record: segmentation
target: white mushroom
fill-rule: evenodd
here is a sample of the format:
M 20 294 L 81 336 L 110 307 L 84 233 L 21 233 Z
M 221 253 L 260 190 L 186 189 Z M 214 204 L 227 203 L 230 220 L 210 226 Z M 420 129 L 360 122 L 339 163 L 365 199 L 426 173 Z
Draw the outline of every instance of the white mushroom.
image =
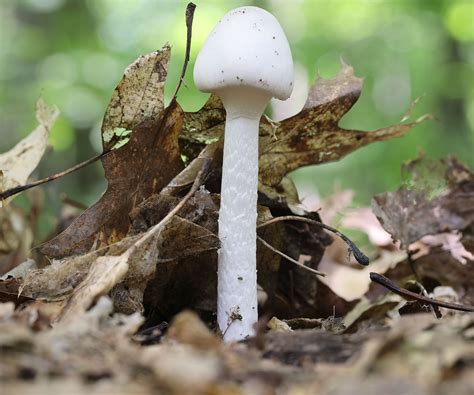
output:
M 256 7 L 241 7 L 227 13 L 218 23 L 210 34 L 197 57 L 194 69 L 194 82 L 201 91 L 214 93 L 220 97 L 226 110 L 225 137 L 219 220 L 219 237 L 221 241 L 218 264 L 218 323 L 226 341 L 238 341 L 254 333 L 253 327 L 257 320 L 256 237 L 259 122 L 265 108 L 272 97 L 284 100 L 290 96 L 293 86 L 293 64 L 291 52 L 286 36 L 275 17 L 266 11 Z

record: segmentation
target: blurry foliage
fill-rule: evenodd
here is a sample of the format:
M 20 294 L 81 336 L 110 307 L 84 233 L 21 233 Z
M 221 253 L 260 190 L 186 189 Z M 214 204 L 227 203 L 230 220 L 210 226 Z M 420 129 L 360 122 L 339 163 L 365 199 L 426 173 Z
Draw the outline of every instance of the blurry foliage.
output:
M 357 75 L 365 78 L 365 89 L 358 103 L 342 121 L 341 127 L 365 130 L 375 129 L 398 121 L 413 98 L 426 95 L 416 109 L 415 117 L 426 112 L 434 113 L 440 122 L 427 122 L 400 139 L 370 146 L 336 163 L 297 170 L 293 175 L 303 194 L 316 189 L 323 195 L 331 193 L 336 179 L 346 188 L 355 188 L 360 203 L 366 203 L 374 193 L 395 189 L 400 180 L 399 168 L 402 161 L 415 157 L 420 148 L 433 158 L 452 153 L 473 166 L 474 93 L 472 89 L 474 60 L 474 2 L 467 0 L 403 0 L 391 1 L 345 0 L 335 1 L 309 0 L 197 1 L 190 67 L 178 100 L 186 111 L 198 110 L 207 96 L 197 91 L 192 80 L 193 60 L 209 32 L 220 17 L 231 8 L 251 4 L 266 8 L 279 19 L 289 38 L 302 87 L 298 95 L 306 98 L 305 89 L 313 83 L 317 71 L 324 77 L 334 76 L 340 68 L 340 56 L 354 66 Z M 40 94 L 49 103 L 57 104 L 62 114 L 51 133 L 52 150 L 37 172 L 39 178 L 66 168 L 101 151 L 100 123 L 108 101 L 126 66 L 139 55 L 151 52 L 169 41 L 173 48 L 165 94 L 168 101 L 177 82 L 185 50 L 185 28 L 183 15 L 187 0 L 138 1 L 115 0 L 2 0 L 0 4 L 0 130 L 0 153 L 10 148 L 34 126 L 34 103 Z M 96 200 L 106 187 L 100 164 L 89 168 L 45 187 L 51 211 L 57 209 L 59 190 L 88 205 Z

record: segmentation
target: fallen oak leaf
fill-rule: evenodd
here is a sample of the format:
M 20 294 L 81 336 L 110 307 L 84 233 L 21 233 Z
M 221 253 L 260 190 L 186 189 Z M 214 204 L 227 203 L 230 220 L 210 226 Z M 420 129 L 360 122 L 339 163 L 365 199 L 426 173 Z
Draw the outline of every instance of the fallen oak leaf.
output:
M 271 186 L 277 185 L 287 173 L 303 166 L 325 163 L 338 160 L 353 151 L 370 143 L 403 136 L 407 131 L 431 116 L 424 116 L 411 123 L 402 123 L 368 132 L 341 129 L 338 125 L 341 119 L 351 108 L 359 98 L 363 84 L 363 79 L 356 77 L 352 67 L 342 62 L 341 70 L 336 77 L 329 79 L 318 78 L 310 91 L 306 104 L 300 113 L 279 123 L 269 135 L 261 135 L 260 144 L 265 148 L 260 158 L 260 179 L 263 184 Z M 408 113 L 412 110 L 410 106 Z
M 104 117 L 102 128 L 102 137 L 104 153 L 112 152 L 102 157 L 102 161 L 109 186 L 99 202 L 85 212 L 67 229 L 54 239 L 43 245 L 40 251 L 44 254 L 57 257 L 75 254 L 87 251 L 95 241 L 107 245 L 123 238 L 129 230 L 130 222 L 127 217 L 131 210 L 153 193 L 160 191 L 182 169 L 182 164 L 177 139 L 182 127 L 182 111 L 176 100 L 177 94 L 185 75 L 191 49 L 192 25 L 195 8 L 194 3 L 189 3 L 186 8 L 187 39 L 185 57 L 179 82 L 168 107 L 164 110 L 164 87 L 170 55 L 170 47 L 167 43 L 161 50 L 141 57 L 126 69 L 123 79 L 116 89 Z M 121 194 L 121 190 L 127 193 L 124 200 Z M 137 124 L 142 127 L 131 131 Z M 147 161 L 150 157 L 155 160 Z
M 163 95 L 155 95 L 157 90 L 164 85 L 163 72 L 166 80 L 166 69 L 160 62 L 156 62 L 156 57 L 160 57 L 159 50 L 150 54 L 141 56 L 125 70 L 124 77 L 114 92 L 104 117 L 102 128 L 102 139 L 104 149 L 102 153 L 64 171 L 26 185 L 22 185 L 14 188 L 5 186 L 4 176 L 0 169 L 0 198 L 5 199 L 18 193 L 45 183 L 55 180 L 78 170 L 106 156 L 112 151 L 119 149 L 129 142 L 133 127 L 144 120 L 157 117 L 163 109 Z
M 103 138 L 104 150 L 109 149 L 119 142 L 113 133 L 109 140 L 109 132 L 118 128 L 133 129 L 127 144 L 102 158 L 105 174 L 109 184 L 106 191 L 99 201 L 83 213 L 63 232 L 40 247 L 41 252 L 50 257 L 57 258 L 87 252 L 98 237 L 99 245 L 111 244 L 124 237 L 129 229 L 130 223 L 128 216 L 131 210 L 147 197 L 163 188 L 182 168 L 178 140 L 182 122 L 182 110 L 174 100 L 165 111 L 162 99 L 167 66 L 169 61 L 170 47 L 166 46 L 161 50 L 140 58 L 128 68 L 124 78 L 115 92 L 104 118 Z M 142 98 L 148 98 L 151 89 L 159 99 L 154 99 L 152 104 Z M 151 115 L 155 118 L 144 118 Z M 132 126 L 133 122 L 139 123 Z
M 131 313 L 137 311 L 143 311 L 142 301 L 144 292 L 149 280 L 154 276 L 157 264 L 212 250 L 216 250 L 219 245 L 217 236 L 203 227 L 175 215 L 169 222 L 165 224 L 155 238 L 149 240 L 127 258 L 128 268 L 126 275 L 114 288 L 111 293 L 116 311 L 124 313 Z M 67 299 L 79 289 L 86 280 L 91 270 L 98 265 L 102 267 L 113 263 L 104 262 L 98 263 L 103 258 L 115 258 L 124 255 L 145 233 L 126 237 L 120 241 L 104 248 L 82 255 L 68 257 L 58 261 L 53 261 L 52 264 L 42 269 L 31 270 L 22 278 L 15 279 L 15 287 L 4 281 L 0 281 L 0 293 L 5 295 L 4 299 L 9 300 L 19 294 L 25 297 L 51 302 Z

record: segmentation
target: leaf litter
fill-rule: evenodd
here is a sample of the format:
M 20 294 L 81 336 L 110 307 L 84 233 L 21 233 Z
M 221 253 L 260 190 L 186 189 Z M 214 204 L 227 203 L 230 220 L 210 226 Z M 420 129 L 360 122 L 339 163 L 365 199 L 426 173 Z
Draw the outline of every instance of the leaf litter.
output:
M 199 112 L 185 113 L 174 97 L 168 107 L 164 107 L 163 90 L 171 48 L 166 44 L 162 49 L 141 57 L 127 68 L 109 103 L 102 126 L 104 152 L 101 158 L 109 185 L 97 203 L 78 216 L 66 230 L 39 247 L 52 261 L 39 267 L 31 260 L 1 267 L 0 292 L 0 380 L 6 393 L 86 392 L 99 393 L 242 394 L 350 394 L 355 393 L 412 394 L 470 393 L 474 378 L 473 315 L 440 308 L 442 319 L 437 319 L 426 305 L 436 305 L 436 300 L 466 305 L 474 303 L 472 276 L 474 244 L 472 172 L 454 157 L 432 162 L 421 157 L 403 167 L 407 179 L 398 191 L 375 196 L 373 208 L 380 224 L 368 208 L 346 209 L 351 191 L 341 191 L 329 205 L 321 201 L 322 210 L 302 205 L 288 172 L 303 166 L 334 161 L 367 144 L 401 136 L 429 115 L 407 123 L 408 115 L 398 124 L 370 132 L 339 129 L 338 122 L 359 98 L 364 80 L 355 76 L 352 67 L 343 62 L 338 76 L 330 79 L 317 78 L 301 113 L 277 123 L 263 116 L 260 128 L 260 176 L 258 218 L 260 243 L 257 254 L 261 302 L 257 336 L 237 344 L 223 344 L 215 329 L 217 232 L 224 111 L 219 99 L 213 95 Z M 15 171 L 22 159 L 11 152 L 2 155 L 0 180 L 3 190 L 24 184 L 43 154 L 49 128 L 57 115 L 55 108 L 40 104 L 39 127 L 26 139 L 42 139 L 31 153 L 30 167 Z M 320 226 L 322 217 L 326 228 L 356 229 L 367 237 L 371 261 L 369 268 L 361 268 L 354 259 L 348 260 L 348 246 L 338 237 L 334 238 Z M 385 278 L 399 289 L 412 290 L 413 284 L 423 285 L 425 297 L 407 300 L 404 295 L 370 282 L 369 272 L 377 272 L 371 278 Z M 13 254 L 22 247 L 2 218 L 0 245 Z M 322 270 L 328 275 L 321 279 L 293 261 L 314 270 Z M 188 51 L 193 7 L 187 9 Z M 12 209 L 9 205 L 0 214 L 8 219 Z

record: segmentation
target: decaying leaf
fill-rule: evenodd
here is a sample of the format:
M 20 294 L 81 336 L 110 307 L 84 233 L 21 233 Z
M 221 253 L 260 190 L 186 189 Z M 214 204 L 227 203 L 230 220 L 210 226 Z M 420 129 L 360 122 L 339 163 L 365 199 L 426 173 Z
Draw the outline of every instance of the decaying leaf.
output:
M 83 213 L 62 233 L 42 246 L 40 252 L 55 258 L 87 252 L 95 241 L 100 245 L 107 245 L 123 238 L 129 230 L 128 214 L 146 198 L 166 186 L 182 168 L 178 143 L 178 136 L 181 130 L 183 112 L 175 101 L 164 111 L 163 106 L 163 92 L 170 49 L 168 45 L 161 50 L 140 59 L 127 69 L 124 78 L 115 91 L 104 120 L 103 136 L 116 128 L 123 128 L 133 131 L 129 137 L 130 141 L 120 148 L 111 152 L 102 159 L 108 186 L 106 191 L 99 201 Z M 118 142 L 112 138 L 104 137 L 104 150 Z
M 420 158 L 405 164 L 402 170 L 409 176 L 404 184 L 395 192 L 388 192 L 375 196 L 373 202 L 373 210 L 386 230 L 405 247 L 427 235 L 462 230 L 474 223 L 474 174 L 454 157 L 437 161 Z
M 104 151 L 116 148 L 117 144 L 123 144 L 124 140 L 132 133 L 128 133 L 144 120 L 157 118 L 164 109 L 164 103 L 163 92 L 167 74 L 167 67 L 169 62 L 171 47 L 167 44 L 162 49 L 140 57 L 126 68 L 122 79 L 115 89 L 105 114 L 102 126 L 102 138 Z
M 45 152 L 50 131 L 59 114 L 58 110 L 55 106 L 51 106 L 44 102 L 42 98 L 39 98 L 36 104 L 36 118 L 39 124 L 33 132 L 32 132 L 9 151 L 0 155 L 0 193 L 13 187 L 25 184 L 28 178 L 37 166 Z
M 403 136 L 406 132 L 425 118 L 420 119 L 411 123 L 398 124 L 370 132 L 365 132 L 341 129 L 338 125 L 341 119 L 350 109 L 359 98 L 363 83 L 361 78 L 355 77 L 353 68 L 342 62 L 342 68 L 338 75 L 332 79 L 326 80 L 319 77 L 311 89 L 306 103 L 302 111 L 298 114 L 281 122 L 271 134 L 262 136 L 261 143 L 265 148 L 260 158 L 260 178 L 262 183 L 268 185 L 277 185 L 283 176 L 291 171 L 303 166 L 325 163 L 340 159 L 349 153 L 372 142 L 381 141 Z

